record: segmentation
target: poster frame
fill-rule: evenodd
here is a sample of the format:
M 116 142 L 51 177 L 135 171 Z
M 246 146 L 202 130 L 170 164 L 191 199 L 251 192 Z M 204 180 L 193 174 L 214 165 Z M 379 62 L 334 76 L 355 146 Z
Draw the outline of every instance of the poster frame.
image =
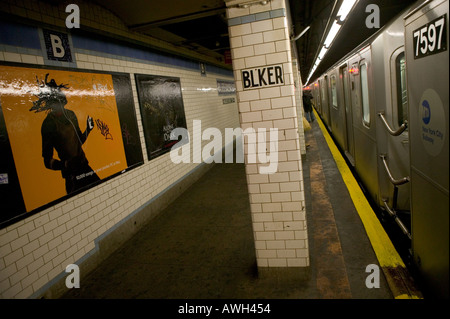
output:
M 151 150 L 151 144 L 149 140 L 151 132 L 147 122 L 146 124 L 146 116 L 144 106 L 144 102 L 142 98 L 142 93 L 141 88 L 139 82 L 139 77 L 150 77 L 170 79 L 174 79 L 178 81 L 180 89 L 180 93 L 179 97 L 181 101 L 181 105 L 183 113 L 184 126 L 176 126 L 187 129 L 187 124 L 186 113 L 184 105 L 183 92 L 181 78 L 174 76 L 169 76 L 157 74 L 153 74 L 135 73 L 134 76 L 138 99 L 139 107 L 141 115 L 141 122 L 143 127 L 144 137 L 147 154 L 147 159 L 150 161 L 170 152 L 171 148 L 162 149 L 158 151 L 152 155 Z M 179 146 L 182 144 L 174 142 L 171 144 L 176 144 Z M 183 143 L 188 143 L 188 140 L 184 140 Z
M 26 69 L 35 69 L 63 71 L 81 73 L 112 75 L 124 76 L 128 78 L 130 86 L 129 94 L 133 104 L 132 108 L 133 112 L 132 117 L 134 117 L 134 124 L 136 127 L 138 145 L 136 149 L 139 153 L 135 156 L 139 159 L 128 167 L 128 161 L 126 168 L 109 176 L 92 183 L 70 193 L 60 197 L 47 203 L 29 211 L 25 211 L 17 214 L 10 218 L 5 220 L 0 220 L 0 230 L 41 212 L 51 207 L 63 202 L 88 190 L 111 180 L 144 164 L 145 163 L 142 150 L 141 137 L 139 133 L 139 129 L 136 111 L 136 106 L 132 88 L 132 75 L 126 72 L 106 71 L 70 67 L 46 65 L 25 63 L 0 61 L 0 68 L 5 67 L 20 67 Z M 15 167 L 16 175 L 17 173 L 17 167 Z M 117 97 L 115 94 L 116 101 L 117 103 Z M 20 188 L 20 181 L 19 183 L 19 190 Z

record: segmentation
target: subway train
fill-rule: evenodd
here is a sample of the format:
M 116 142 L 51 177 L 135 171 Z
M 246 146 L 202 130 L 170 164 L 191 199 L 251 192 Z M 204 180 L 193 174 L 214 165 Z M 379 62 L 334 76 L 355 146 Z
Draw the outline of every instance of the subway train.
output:
M 408 245 L 408 261 L 417 277 L 425 296 L 449 298 L 449 89 L 448 22 L 449 0 L 417 1 L 393 19 L 377 32 L 304 88 L 312 90 L 314 107 L 355 173 L 367 195 L 383 219 L 390 220 L 390 225 L 394 225 Z

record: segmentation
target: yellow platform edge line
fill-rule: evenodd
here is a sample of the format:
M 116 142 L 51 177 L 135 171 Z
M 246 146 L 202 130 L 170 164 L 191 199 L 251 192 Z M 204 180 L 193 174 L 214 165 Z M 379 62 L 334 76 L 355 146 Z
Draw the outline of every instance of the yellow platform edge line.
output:
M 394 268 L 398 267 L 406 269 L 406 266 L 393 245 L 391 241 L 367 200 L 359 185 L 355 179 L 345 160 L 341 154 L 314 108 L 314 113 L 320 128 L 323 134 L 345 184 L 364 227 L 382 269 L 389 268 Z M 414 295 L 401 294 L 394 296 L 397 299 L 421 299 Z

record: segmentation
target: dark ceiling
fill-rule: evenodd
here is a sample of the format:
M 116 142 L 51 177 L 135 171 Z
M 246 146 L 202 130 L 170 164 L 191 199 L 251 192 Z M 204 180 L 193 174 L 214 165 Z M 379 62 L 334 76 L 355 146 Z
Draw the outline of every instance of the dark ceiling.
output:
M 203 55 L 213 58 L 217 63 L 225 65 L 225 56 L 230 49 L 226 16 L 226 8 L 224 0 L 129 0 L 94 0 L 100 5 L 110 10 L 115 14 L 133 31 L 142 33 L 171 43 L 177 47 L 181 47 L 195 51 Z M 292 36 L 297 35 L 309 25 L 310 29 L 299 39 L 295 41 L 301 76 L 304 84 L 313 63 L 331 14 L 336 14 L 336 9 L 343 0 L 287 0 L 291 12 Z M 380 22 L 382 26 L 415 0 L 359 0 L 354 9 L 342 28 L 335 42 L 316 71 L 318 73 L 335 63 L 341 57 L 378 30 L 365 28 L 365 19 L 369 13 L 365 13 L 366 5 L 374 3 L 380 7 Z

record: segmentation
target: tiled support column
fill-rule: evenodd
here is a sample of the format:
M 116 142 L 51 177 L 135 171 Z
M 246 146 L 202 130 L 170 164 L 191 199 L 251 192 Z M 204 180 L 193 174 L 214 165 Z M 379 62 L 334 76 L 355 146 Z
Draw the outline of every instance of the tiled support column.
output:
M 250 200 L 258 269 L 260 275 L 270 274 L 294 276 L 304 276 L 309 266 L 309 256 L 300 143 L 299 138 L 295 88 L 285 4 L 284 0 L 273 0 L 264 5 L 257 1 L 246 6 L 250 1 L 236 0 L 226 0 L 229 30 L 234 74 L 236 83 L 241 129 L 277 128 L 279 133 L 278 150 L 278 168 L 273 174 L 260 174 L 259 168 L 268 164 L 251 163 L 246 156 L 246 171 Z M 247 156 L 251 147 L 245 138 L 244 146 Z M 282 78 L 273 66 L 282 66 Z M 247 71 L 247 76 L 242 74 Z M 262 81 L 261 76 L 266 76 Z
M 302 84 L 300 74 L 299 75 L 297 60 L 293 59 L 292 65 L 293 65 L 294 78 L 295 88 L 295 93 L 297 113 L 298 124 L 299 132 L 300 146 L 301 154 L 304 155 L 306 154 L 306 145 L 304 132 L 303 121 L 303 113 L 302 88 Z

